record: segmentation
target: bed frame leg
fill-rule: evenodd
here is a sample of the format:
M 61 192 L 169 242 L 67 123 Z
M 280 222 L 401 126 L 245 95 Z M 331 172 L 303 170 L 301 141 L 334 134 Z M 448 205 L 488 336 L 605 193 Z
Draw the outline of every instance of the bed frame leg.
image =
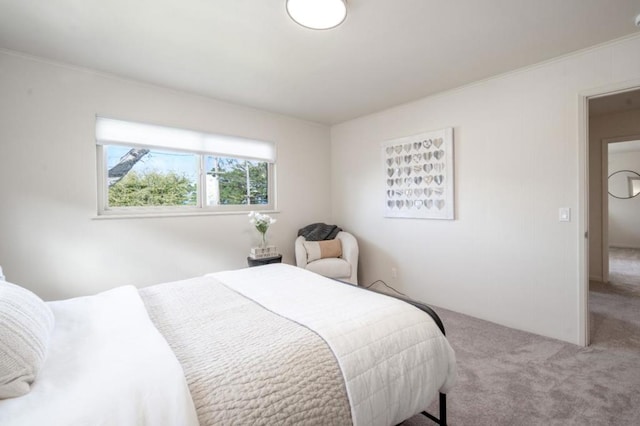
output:
M 439 396 L 439 411 L 440 425 L 445 426 L 447 425 L 446 401 L 446 394 L 440 393 Z
M 446 394 L 439 393 L 439 419 L 424 410 L 422 414 L 436 423 L 442 426 L 447 426 L 446 401 Z

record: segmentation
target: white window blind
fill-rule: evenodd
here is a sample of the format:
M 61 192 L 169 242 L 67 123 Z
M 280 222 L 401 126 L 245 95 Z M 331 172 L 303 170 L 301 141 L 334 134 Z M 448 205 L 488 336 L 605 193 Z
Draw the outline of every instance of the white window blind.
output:
M 149 124 L 125 121 L 97 116 L 96 121 L 96 144 L 101 145 L 120 145 L 146 147 L 163 148 L 228 157 L 258 160 L 275 163 L 276 159 L 276 148 L 274 142 L 255 140 L 241 137 L 211 134 L 195 131 Z

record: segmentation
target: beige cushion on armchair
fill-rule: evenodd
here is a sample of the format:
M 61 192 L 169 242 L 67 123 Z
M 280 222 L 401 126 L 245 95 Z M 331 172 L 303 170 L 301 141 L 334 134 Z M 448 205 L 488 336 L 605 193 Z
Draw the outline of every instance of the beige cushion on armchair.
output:
M 340 257 L 335 257 L 321 258 L 317 260 L 308 261 L 309 257 L 305 245 L 305 238 L 301 236 L 297 237 L 295 244 L 295 253 L 297 266 L 311 271 L 327 277 L 349 282 L 357 285 L 357 277 L 358 257 L 359 253 L 357 240 L 352 234 L 342 231 L 337 234 L 336 239 L 340 241 L 342 253 Z M 312 255 L 311 257 L 318 257 Z

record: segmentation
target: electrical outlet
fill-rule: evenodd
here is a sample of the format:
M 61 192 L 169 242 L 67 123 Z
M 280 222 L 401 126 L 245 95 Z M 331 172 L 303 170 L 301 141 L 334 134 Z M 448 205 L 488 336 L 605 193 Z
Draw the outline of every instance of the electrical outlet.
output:
M 391 277 L 393 278 L 397 278 L 397 269 L 396 267 L 392 267 L 391 270 Z

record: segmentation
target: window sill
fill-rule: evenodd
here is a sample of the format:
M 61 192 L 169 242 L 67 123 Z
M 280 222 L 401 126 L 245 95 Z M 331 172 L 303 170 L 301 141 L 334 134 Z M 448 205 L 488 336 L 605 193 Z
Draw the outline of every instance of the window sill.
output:
M 92 217 L 91 220 L 106 220 L 129 219 L 165 218 L 176 217 L 213 216 L 221 216 L 242 215 L 247 216 L 250 211 L 215 211 L 183 212 L 173 211 L 171 212 L 155 212 L 133 213 L 126 213 L 114 212 L 102 213 Z M 277 214 L 281 211 L 271 209 L 269 210 L 255 210 L 261 213 L 268 214 Z

